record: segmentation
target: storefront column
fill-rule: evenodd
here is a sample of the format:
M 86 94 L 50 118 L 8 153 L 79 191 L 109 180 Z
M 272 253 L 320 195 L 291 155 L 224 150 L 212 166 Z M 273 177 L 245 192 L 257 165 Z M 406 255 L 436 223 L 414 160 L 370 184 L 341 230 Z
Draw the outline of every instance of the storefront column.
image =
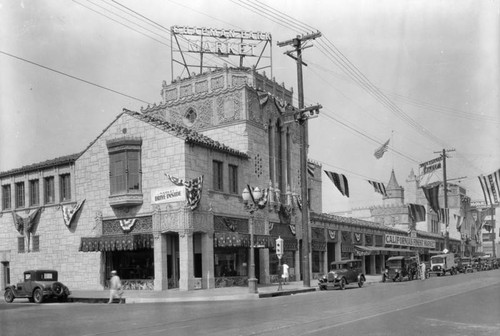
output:
M 156 233 L 154 235 L 154 291 L 160 291 L 168 289 L 167 260 L 167 238 L 166 234 Z
M 327 273 L 329 271 L 328 258 L 328 254 L 327 247 L 323 253 L 323 269 L 322 273 Z M 325 244 L 326 246 L 328 245 L 326 244 Z
M 208 233 L 203 233 L 201 238 L 202 250 L 202 288 L 204 289 L 215 288 L 214 267 L 214 254 L 213 231 Z
M 180 276 L 179 283 L 179 290 L 187 291 L 188 290 L 193 290 L 195 282 L 194 275 L 194 263 L 193 240 L 193 232 L 179 232 L 179 262 L 180 266 L 179 275 Z
M 269 249 L 267 248 L 262 248 L 257 250 L 259 250 L 259 283 L 262 284 L 269 284 L 271 283 L 270 279 L 269 258 Z
M 376 273 L 376 255 L 371 255 L 369 256 L 370 260 L 370 273 L 368 274 L 375 275 Z
M 342 245 L 341 241 L 341 237 L 340 236 L 337 243 L 335 243 L 335 261 L 341 261 L 342 259 L 342 252 L 341 245 Z M 339 235 L 339 232 L 337 232 L 337 235 Z
M 295 281 L 301 281 L 301 271 L 300 273 L 301 267 L 301 263 L 300 252 L 298 248 L 295 252 L 295 266 L 294 264 L 295 272 Z M 298 243 L 297 246 L 300 246 Z

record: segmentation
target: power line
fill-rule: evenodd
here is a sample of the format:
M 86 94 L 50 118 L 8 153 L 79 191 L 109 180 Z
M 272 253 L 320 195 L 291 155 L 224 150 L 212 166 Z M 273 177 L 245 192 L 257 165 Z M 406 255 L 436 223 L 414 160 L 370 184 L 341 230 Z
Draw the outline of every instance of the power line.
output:
M 149 102 L 115 90 L 89 81 L 69 74 L 43 65 L 12 54 L 8 53 L 4 51 L 0 50 L 0 53 L 5 55 L 19 60 L 39 67 L 56 73 L 65 76 L 85 83 L 111 92 L 115 93 L 128 98 L 142 102 L 147 104 L 151 104 Z

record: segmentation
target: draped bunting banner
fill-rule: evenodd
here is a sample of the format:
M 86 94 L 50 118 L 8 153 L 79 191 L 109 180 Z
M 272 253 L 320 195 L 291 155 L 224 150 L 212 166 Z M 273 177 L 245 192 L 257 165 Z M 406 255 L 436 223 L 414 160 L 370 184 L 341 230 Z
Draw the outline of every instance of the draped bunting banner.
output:
M 454 217 L 456 221 L 456 227 L 459 232 L 460 232 L 461 227 L 462 225 L 463 217 L 459 215 L 455 214 L 454 213 Z
M 368 181 L 373 187 L 375 192 L 377 192 L 383 195 L 383 196 L 387 196 L 386 189 L 383 183 L 379 182 L 375 182 L 375 181 L 368 180 Z
M 439 208 L 440 210 L 439 203 L 439 190 L 440 184 L 436 184 L 435 186 L 431 187 L 422 187 L 422 189 L 427 200 L 432 210 L 437 214 L 439 213 Z
M 67 227 L 70 227 L 71 225 L 72 220 L 74 216 L 79 210 L 85 201 L 85 199 L 71 207 L 69 206 L 62 206 L 62 213 L 64 222 Z
M 196 209 L 201 199 L 201 195 L 203 184 L 203 175 L 190 181 L 185 181 L 181 179 L 172 176 L 168 174 L 164 174 L 170 179 L 170 181 L 174 184 L 178 186 L 183 186 L 186 188 L 186 192 L 187 202 L 192 211 Z
M 260 107 L 263 107 L 267 103 L 269 98 L 269 94 L 267 92 L 263 92 L 259 91 L 258 94 L 258 96 Z
M 132 229 L 135 224 L 137 219 L 127 219 L 125 220 L 120 220 L 119 222 L 121 227 L 124 232 L 128 232 Z
M 326 175 L 327 175 L 341 193 L 343 195 L 347 197 L 349 197 L 349 190 L 347 178 L 342 174 L 338 174 L 330 171 L 325 171 Z
M 315 167 L 316 165 L 315 164 L 311 162 L 307 162 L 307 170 L 310 177 L 314 177 Z
M 23 218 L 14 211 L 12 213 L 16 230 L 22 235 L 24 231 L 25 232 L 31 233 L 38 218 L 38 216 L 42 208 L 38 208 L 33 212 L 28 216 L 29 217 Z
M 274 101 L 276 106 L 281 114 L 285 113 L 286 109 L 286 107 L 287 103 L 275 97 L 274 96 Z
M 294 224 L 290 224 L 289 227 L 291 232 L 295 237 L 296 233 L 296 226 Z
M 417 204 L 410 204 L 412 203 L 408 204 L 408 209 L 410 218 L 414 220 L 414 222 L 418 222 L 425 221 L 426 217 L 426 211 L 424 206 Z

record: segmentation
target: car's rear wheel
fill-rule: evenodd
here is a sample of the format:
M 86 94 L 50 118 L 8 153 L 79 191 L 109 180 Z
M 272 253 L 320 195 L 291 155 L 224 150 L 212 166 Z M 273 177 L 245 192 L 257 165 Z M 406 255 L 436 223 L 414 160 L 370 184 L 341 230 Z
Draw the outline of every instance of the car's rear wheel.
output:
M 9 303 L 13 302 L 13 301 L 15 297 L 13 292 L 12 289 L 7 289 L 4 294 L 4 298 L 7 303 Z
M 362 275 L 359 279 L 358 284 L 359 287 L 361 288 L 363 285 L 365 281 L 364 275 L 363 277 Z
M 344 278 L 341 278 L 339 285 L 339 289 L 342 290 L 346 289 L 345 288 L 346 282 Z
M 33 299 L 35 303 L 42 303 L 43 301 L 43 293 L 41 289 L 39 288 L 37 288 L 33 293 Z

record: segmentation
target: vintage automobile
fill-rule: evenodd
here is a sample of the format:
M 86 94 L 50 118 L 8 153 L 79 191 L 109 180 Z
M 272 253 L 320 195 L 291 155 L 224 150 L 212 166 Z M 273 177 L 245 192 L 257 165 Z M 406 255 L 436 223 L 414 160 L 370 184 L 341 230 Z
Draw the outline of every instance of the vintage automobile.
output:
M 474 271 L 472 258 L 468 257 L 460 257 L 462 258 L 458 258 L 456 263 L 457 265 L 457 271 L 461 273 L 473 273 Z
M 365 276 L 362 271 L 361 266 L 361 260 L 344 260 L 330 263 L 330 270 L 327 274 L 320 278 L 318 284 L 320 290 L 325 290 L 337 288 L 343 290 L 345 289 L 346 285 L 353 284 L 357 284 L 361 288 L 366 280 Z
M 395 256 L 387 259 L 386 264 L 386 268 L 382 276 L 382 281 L 385 282 L 388 280 L 397 281 L 401 281 L 405 278 L 412 280 L 416 278 L 418 265 L 417 259 L 415 257 Z
M 40 303 L 50 298 L 56 299 L 59 301 L 66 301 L 70 293 L 68 287 L 58 281 L 58 272 L 54 270 L 30 270 L 24 272 L 24 280 L 14 285 L 10 285 L 5 288 L 4 298 L 7 303 L 11 303 L 15 298 L 27 298 L 31 302 Z

